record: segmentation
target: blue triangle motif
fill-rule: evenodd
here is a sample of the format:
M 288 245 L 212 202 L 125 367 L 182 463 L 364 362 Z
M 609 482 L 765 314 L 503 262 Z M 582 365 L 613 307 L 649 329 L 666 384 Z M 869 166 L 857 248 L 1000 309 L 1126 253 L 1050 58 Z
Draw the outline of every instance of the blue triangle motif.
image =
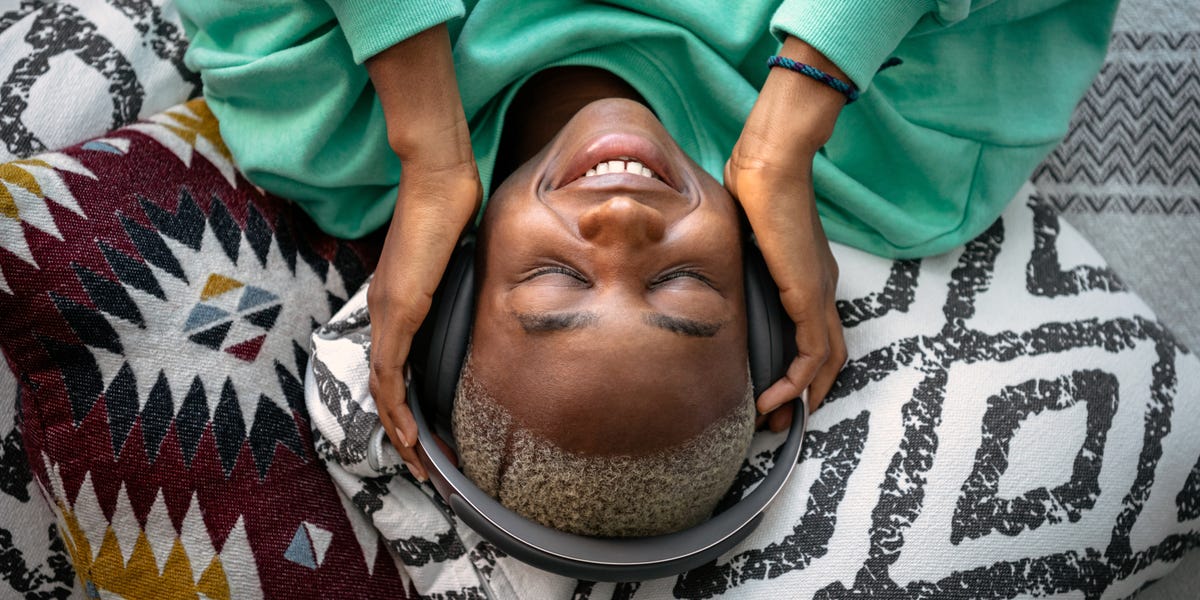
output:
M 100 151 L 108 153 L 121 155 L 124 154 L 119 148 L 104 142 L 97 140 L 84 144 L 82 148 L 86 150 Z
M 229 316 L 229 313 L 217 307 L 205 304 L 197 304 L 192 310 L 187 319 L 185 326 L 184 331 L 188 331 L 200 327 Z
M 237 310 L 240 312 L 252 307 L 278 300 L 278 297 L 270 292 L 255 286 L 246 286 L 246 287 L 239 301 Z
M 314 570 L 316 569 L 316 563 L 312 547 L 302 523 L 298 528 L 284 555 L 289 561 Z

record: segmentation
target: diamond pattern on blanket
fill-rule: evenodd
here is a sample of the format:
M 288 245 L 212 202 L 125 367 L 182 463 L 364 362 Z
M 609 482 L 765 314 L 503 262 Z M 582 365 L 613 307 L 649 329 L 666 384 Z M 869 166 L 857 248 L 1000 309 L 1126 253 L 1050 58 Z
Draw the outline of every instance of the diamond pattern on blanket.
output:
M 676 577 L 622 584 L 575 581 L 545 573 L 498 552 L 466 526 L 429 505 L 430 486 L 416 484 L 388 451 L 376 470 L 366 457 L 378 417 L 368 384 L 369 319 L 362 289 L 314 336 L 309 405 L 317 437 L 316 448 L 335 481 L 374 524 L 423 595 L 468 596 L 484 589 L 521 590 L 514 595 L 590 598 L 711 598 L 776 597 L 868 599 L 973 597 L 998 599 L 1063 594 L 1091 598 L 1128 596 L 1164 572 L 1200 540 L 1195 468 L 1200 443 L 1191 431 L 1200 419 L 1200 370 L 1192 356 L 1110 272 L 1099 255 L 1049 209 L 1038 191 L 1027 185 L 999 221 L 960 250 L 916 261 L 888 261 L 837 245 L 833 250 L 846 274 L 837 291 L 851 357 L 824 403 L 811 417 L 802 460 L 754 533 L 723 557 Z M 758 483 L 774 459 L 772 442 L 759 436 L 730 494 L 734 498 Z
M 236 279 L 212 272 L 207 278 L 200 293 L 200 301 L 191 309 L 183 328 L 188 337 L 189 341 L 214 350 L 221 350 L 246 362 L 254 362 L 266 341 L 266 334 L 275 324 L 284 308 L 276 294 L 254 285 L 247 285 Z
M 294 335 L 270 336 L 280 318 L 302 325 L 327 311 L 328 298 L 313 296 L 311 303 L 283 302 L 278 294 L 267 289 L 294 286 L 325 287 L 314 269 L 291 270 L 272 236 L 268 241 L 266 260 L 234 262 L 196 201 L 185 187 L 174 212 L 159 208 L 152 213 L 164 227 L 159 233 L 122 213 L 120 231 L 130 239 L 96 240 L 100 268 L 72 262 L 71 269 L 84 294 L 78 301 L 65 292 L 50 292 L 57 309 L 82 346 L 46 340 L 47 350 L 73 365 L 83 361 L 82 377 L 66 377 L 76 425 L 85 418 L 102 395 L 106 403 L 113 449 L 119 454 L 140 413 L 149 457 L 156 457 L 170 417 L 178 413 L 193 418 L 211 414 L 214 434 L 226 472 L 231 471 L 240 454 L 239 449 L 260 416 L 270 419 L 272 439 L 301 455 L 296 424 L 283 425 L 276 413 L 290 411 L 297 399 L 282 388 L 251 395 L 238 394 L 240 390 L 260 389 L 264 369 L 253 365 L 265 348 L 274 355 L 296 343 Z M 175 340 L 181 332 L 198 351 L 220 351 L 248 365 L 221 378 L 196 368 L 205 360 L 184 348 L 151 364 L 129 359 L 139 340 L 149 336 Z M 189 460 L 205 424 L 189 423 L 193 436 L 180 438 Z M 273 454 L 273 444 L 252 453 L 260 471 L 265 471 Z M 291 369 L 275 361 L 289 383 L 299 381 L 299 366 Z M 202 399 L 207 404 L 182 413 L 186 399 Z M 195 302 L 187 313 L 172 308 L 185 301 Z M 224 205 L 214 198 L 210 214 L 230 214 L 214 207 Z
M 1093 508 L 1101 490 L 1098 479 L 1102 466 L 1106 437 L 1117 409 L 1119 381 L 1115 375 L 1096 370 L 1082 370 L 1049 381 L 1035 380 L 1003 389 L 1001 393 L 988 399 L 988 409 L 983 418 L 982 444 L 976 453 L 973 470 L 964 484 L 953 516 L 950 543 L 958 545 L 966 538 L 978 538 L 995 532 L 1011 536 L 1046 524 L 1080 521 L 1082 511 Z M 1050 489 L 1042 487 L 1028 491 L 1014 498 L 1005 498 L 999 493 L 1001 481 L 1009 465 L 1010 454 L 1017 450 L 1011 446 L 1017 430 L 1042 413 L 1067 409 L 1081 402 L 1087 406 L 1085 441 L 1076 454 L 1070 479 Z

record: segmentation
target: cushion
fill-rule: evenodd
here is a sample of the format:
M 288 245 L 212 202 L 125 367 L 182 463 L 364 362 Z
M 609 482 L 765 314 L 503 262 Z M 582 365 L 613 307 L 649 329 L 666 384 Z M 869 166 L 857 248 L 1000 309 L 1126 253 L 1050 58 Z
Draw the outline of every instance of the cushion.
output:
M 851 357 L 824 405 L 813 414 L 799 466 L 755 533 L 717 561 L 676 577 L 636 583 L 600 584 L 551 575 L 511 559 L 447 513 L 429 484 L 416 485 L 389 444 L 371 446 L 378 415 L 367 385 L 369 328 L 362 289 L 314 337 L 306 394 L 319 452 L 336 482 L 390 542 L 421 595 L 469 596 L 489 590 L 498 597 L 654 598 L 787 597 L 849 598 L 942 597 L 1004 598 L 1047 595 L 1125 597 L 1168 572 L 1186 551 L 1200 543 L 1200 422 L 1200 362 L 1182 346 L 1086 243 L 1027 185 L 999 221 L 961 250 L 923 260 L 889 261 L 841 246 L 834 249 L 842 270 L 837 299 Z M 758 434 L 729 497 L 732 502 L 762 477 L 782 436 Z
M 358 511 L 349 512 L 314 452 L 302 386 L 310 332 L 360 286 L 374 266 L 381 238 L 344 242 L 326 236 L 292 204 L 265 194 L 237 175 L 204 101 L 198 99 L 90 142 L 0 166 L 0 345 L 20 384 L 22 431 L 33 478 L 55 513 L 62 545 L 89 595 L 247 597 L 288 595 L 299 589 L 330 597 L 378 596 L 404 589 L 398 570 Z
M 200 76 L 188 70 L 182 60 L 188 44 L 171 0 L 92 0 L 69 2 L 0 2 L 0 79 L 5 91 L 0 97 L 0 162 L 70 145 L 159 112 L 200 93 Z

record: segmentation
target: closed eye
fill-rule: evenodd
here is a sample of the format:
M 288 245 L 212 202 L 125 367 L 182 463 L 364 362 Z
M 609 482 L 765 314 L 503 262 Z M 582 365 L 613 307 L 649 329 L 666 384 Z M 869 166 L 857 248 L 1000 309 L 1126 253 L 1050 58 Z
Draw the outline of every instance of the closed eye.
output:
M 587 279 L 575 270 L 559 265 L 554 265 L 539 268 L 521 281 L 523 282 L 530 281 L 540 277 L 557 274 L 566 276 L 583 283 L 588 283 Z
M 676 279 L 685 278 L 695 279 L 706 285 L 715 289 L 713 282 L 708 278 L 699 272 L 685 269 L 681 269 L 667 273 L 653 281 L 651 285 L 659 285 Z

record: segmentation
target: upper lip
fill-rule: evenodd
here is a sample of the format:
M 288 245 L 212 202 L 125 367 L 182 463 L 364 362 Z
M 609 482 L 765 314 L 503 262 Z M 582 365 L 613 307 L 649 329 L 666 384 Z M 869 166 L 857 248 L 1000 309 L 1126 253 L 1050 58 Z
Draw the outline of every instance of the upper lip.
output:
M 601 162 L 609 160 L 637 160 L 663 179 L 660 181 L 642 176 L 622 173 L 618 174 L 599 175 L 591 179 L 602 178 L 623 188 L 636 182 L 636 187 L 650 186 L 660 188 L 665 185 L 678 192 L 680 188 L 677 175 L 658 144 L 641 136 L 625 133 L 606 133 L 592 139 L 585 143 L 570 157 L 554 182 L 554 188 L 559 188 L 576 182 L 589 170 Z M 591 185 L 603 185 L 605 182 L 596 182 Z

